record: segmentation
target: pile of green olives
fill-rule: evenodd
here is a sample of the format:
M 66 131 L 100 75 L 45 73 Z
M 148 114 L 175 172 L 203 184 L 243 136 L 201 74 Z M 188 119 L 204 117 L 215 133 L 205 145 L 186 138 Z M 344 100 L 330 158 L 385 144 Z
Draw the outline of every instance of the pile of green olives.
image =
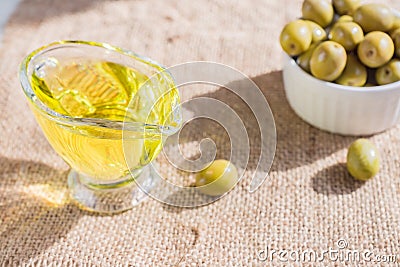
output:
M 323 80 L 349 86 L 374 86 L 392 83 L 400 80 L 400 13 L 385 5 L 371 3 L 362 5 L 359 0 L 304 0 L 302 7 L 302 18 L 292 21 L 285 25 L 280 35 L 280 44 L 284 51 L 295 60 L 300 67 L 317 78 Z

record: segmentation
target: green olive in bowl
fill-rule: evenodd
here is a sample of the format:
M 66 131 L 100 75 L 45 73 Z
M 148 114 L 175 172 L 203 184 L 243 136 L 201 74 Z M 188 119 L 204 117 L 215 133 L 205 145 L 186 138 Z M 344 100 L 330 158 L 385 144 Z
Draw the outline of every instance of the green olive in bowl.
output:
M 281 46 L 286 53 L 291 56 L 296 56 L 306 51 L 310 47 L 312 40 L 313 35 L 309 25 L 306 21 L 302 20 L 296 20 L 286 24 L 282 31 L 280 35 L 280 42 Z
M 336 80 L 340 76 L 344 69 L 346 65 L 347 55 L 344 47 L 338 43 L 333 41 L 324 41 L 317 46 L 312 54 L 310 61 L 310 69 L 313 76 L 321 80 L 330 81 Z

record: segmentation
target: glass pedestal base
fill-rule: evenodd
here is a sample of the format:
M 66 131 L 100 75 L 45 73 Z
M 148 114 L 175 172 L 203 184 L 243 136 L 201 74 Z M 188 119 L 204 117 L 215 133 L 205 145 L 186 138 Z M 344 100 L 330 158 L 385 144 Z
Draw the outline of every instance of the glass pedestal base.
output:
M 130 209 L 137 205 L 147 198 L 147 194 L 140 188 L 138 186 L 130 174 L 125 177 L 126 179 L 122 178 L 120 183 L 108 185 L 91 185 L 85 182 L 87 179 L 74 170 L 71 170 L 68 176 L 68 185 L 71 197 L 82 209 L 102 213 L 119 213 Z M 153 173 L 151 164 L 144 167 L 135 179 L 141 179 L 140 184 L 147 193 L 154 185 Z

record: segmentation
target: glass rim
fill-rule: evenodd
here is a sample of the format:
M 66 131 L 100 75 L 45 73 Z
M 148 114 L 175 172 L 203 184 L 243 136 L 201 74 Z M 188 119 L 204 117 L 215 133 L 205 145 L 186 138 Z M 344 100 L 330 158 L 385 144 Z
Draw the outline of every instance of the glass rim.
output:
M 175 132 L 175 127 L 141 122 L 131 122 L 119 121 L 115 121 L 106 119 L 92 118 L 81 118 L 65 115 L 55 111 L 50 108 L 39 99 L 33 90 L 31 82 L 28 76 L 28 68 L 31 62 L 35 57 L 51 50 L 65 46 L 91 46 L 103 48 L 137 60 L 159 71 L 166 72 L 173 78 L 172 76 L 165 67 L 151 59 L 137 54 L 135 52 L 105 43 L 100 42 L 77 40 L 63 40 L 53 42 L 36 49 L 27 55 L 20 64 L 19 73 L 19 80 L 25 95 L 43 115 L 45 115 L 50 119 L 66 125 L 81 126 L 93 126 L 113 129 L 135 131 L 146 129 L 146 132 L 169 133 Z

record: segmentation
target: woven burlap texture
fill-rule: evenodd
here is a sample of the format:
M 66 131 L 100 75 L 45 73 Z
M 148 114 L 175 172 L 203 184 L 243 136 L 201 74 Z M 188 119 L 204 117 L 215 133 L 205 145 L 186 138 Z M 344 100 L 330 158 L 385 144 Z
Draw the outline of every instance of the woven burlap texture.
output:
M 345 171 L 346 148 L 356 137 L 345 137 L 324 132 L 312 127 L 300 119 L 291 109 L 285 97 L 281 73 L 283 54 L 278 42 L 280 30 L 286 22 L 300 16 L 301 0 L 205 1 L 160 1 L 30 0 L 21 3 L 5 29 L 0 53 L 0 263 L 4 266 L 37 264 L 43 266 L 54 264 L 58 266 L 181 266 L 278 266 L 279 260 L 275 257 L 273 262 L 259 260 L 258 253 L 264 249 L 303 251 L 309 249 L 321 252 L 330 248 L 337 248 L 337 241 L 343 239 L 349 244 L 347 248 L 361 251 L 367 249 L 378 255 L 400 253 L 400 127 L 367 138 L 376 144 L 382 154 L 382 167 L 380 173 L 371 181 L 364 183 L 354 182 Z M 250 194 L 246 189 L 250 179 L 247 175 L 231 193 L 213 204 L 193 209 L 172 208 L 150 199 L 130 211 L 115 216 L 101 216 L 82 211 L 68 201 L 66 183 L 67 166 L 47 143 L 28 106 L 17 78 L 18 66 L 24 56 L 34 49 L 50 42 L 63 39 L 83 39 L 110 43 L 147 56 L 167 66 L 189 61 L 203 60 L 219 62 L 237 68 L 254 80 L 268 100 L 276 121 L 278 145 L 275 158 L 268 180 L 254 193 Z M 204 137 L 200 127 L 188 128 L 186 148 L 188 156 L 197 149 L 196 142 Z M 192 95 L 208 95 L 230 104 L 236 100 L 228 93 L 218 88 L 213 91 L 196 91 Z M 257 132 L 252 141 L 252 152 L 257 153 Z M 326 259 L 319 266 L 342 264 Z M 381 1 L 400 8 L 399 0 Z M 249 128 L 257 126 L 250 118 L 246 123 Z M 289 265 L 301 265 L 291 261 Z

